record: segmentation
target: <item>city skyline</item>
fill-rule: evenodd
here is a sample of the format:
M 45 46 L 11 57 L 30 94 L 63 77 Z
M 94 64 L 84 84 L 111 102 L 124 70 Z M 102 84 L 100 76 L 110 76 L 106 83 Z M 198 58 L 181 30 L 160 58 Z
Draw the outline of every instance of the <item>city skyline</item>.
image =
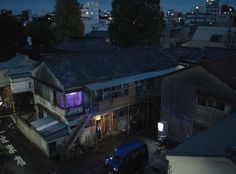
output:
M 1 9 L 8 9 L 13 11 L 13 14 L 19 14 L 22 10 L 26 10 L 30 9 L 32 10 L 32 14 L 37 14 L 41 15 L 46 13 L 51 12 L 54 10 L 55 2 L 55 0 L 8 0 L 0 0 L 0 5 Z M 174 9 L 178 11 L 187 12 L 192 10 L 196 5 L 205 7 L 205 0 L 161 0 L 161 7 L 163 11 L 165 11 L 169 9 Z M 101 9 L 104 10 L 111 10 L 111 1 L 113 0 L 96 0 L 99 4 Z M 220 4 L 228 4 L 232 5 L 236 8 L 236 1 L 234 0 L 220 0 Z M 90 0 L 79 0 L 80 4 Z

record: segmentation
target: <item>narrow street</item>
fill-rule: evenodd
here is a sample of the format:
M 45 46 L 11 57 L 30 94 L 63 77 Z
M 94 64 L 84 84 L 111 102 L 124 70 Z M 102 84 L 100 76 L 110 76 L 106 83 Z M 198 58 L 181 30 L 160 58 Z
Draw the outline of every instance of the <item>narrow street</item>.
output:
M 152 139 L 146 136 L 144 132 L 133 135 L 129 135 L 129 136 L 125 133 L 113 137 L 109 137 L 109 138 L 97 144 L 93 147 L 89 148 L 86 153 L 82 155 L 77 159 L 68 162 L 62 165 L 61 170 L 63 174 L 72 174 L 76 173 L 85 174 L 102 174 L 106 173 L 105 168 L 105 160 L 112 151 L 112 149 L 116 146 L 124 143 L 132 139 L 136 139 L 137 138 L 147 143 L 149 152 L 149 161 L 147 166 L 143 170 L 138 173 L 143 174 L 147 173 L 148 174 L 155 173 L 152 169 L 152 168 L 159 158 L 155 152 L 155 140 Z
M 106 172 L 104 162 L 106 158 L 110 153 L 115 146 L 122 144 L 132 139 L 138 138 L 146 142 L 148 146 L 149 154 L 149 161 L 147 166 L 143 170 L 138 173 L 142 174 L 155 173 L 152 168 L 159 158 L 155 152 L 155 140 L 152 139 L 146 136 L 144 132 L 129 136 L 125 133 L 116 136 L 110 137 L 95 145 L 87 149 L 86 153 L 83 154 L 77 159 L 72 160 L 65 163 L 49 160 L 31 144 L 19 132 L 14 126 L 14 120 L 9 116 L 0 116 L 0 143 L 7 148 L 11 157 L 10 161 L 6 162 L 5 166 L 7 167 L 7 174 L 44 174 L 48 174 L 52 173 L 56 171 L 54 167 L 50 164 L 55 164 L 57 169 L 57 173 L 70 174 L 80 173 L 81 174 L 103 174 Z
M 18 132 L 14 126 L 14 122 L 12 118 L 8 115 L 4 116 L 0 116 L 0 144 L 4 146 L 8 151 L 10 156 L 10 160 L 4 164 L 6 165 L 7 173 L 12 174 L 48 174 L 52 173 L 53 169 L 48 162 L 44 158 L 41 153 L 39 155 L 32 145 Z

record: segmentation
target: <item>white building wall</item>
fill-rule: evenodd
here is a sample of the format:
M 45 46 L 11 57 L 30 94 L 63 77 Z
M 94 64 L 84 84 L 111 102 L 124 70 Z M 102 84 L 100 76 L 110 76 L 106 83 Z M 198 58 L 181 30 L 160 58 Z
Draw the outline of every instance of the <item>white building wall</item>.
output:
M 43 106 L 49 110 L 50 112 L 54 113 L 59 116 L 60 116 L 60 118 L 63 122 L 67 124 L 67 121 L 65 117 L 64 117 L 66 113 L 67 112 L 63 109 L 59 107 L 44 99 L 38 95 L 35 94 L 34 96 L 34 100 L 36 105 L 39 104 Z
M 3 87 L 7 86 L 8 84 L 9 86 L 9 78 L 5 76 L 5 73 L 8 71 L 5 69 L 1 70 L 0 71 L 0 88 Z
M 10 79 L 10 84 L 12 92 L 15 93 L 31 92 L 35 91 L 34 90 L 34 84 L 32 79 L 28 77 L 24 78 L 20 78 L 14 79 Z

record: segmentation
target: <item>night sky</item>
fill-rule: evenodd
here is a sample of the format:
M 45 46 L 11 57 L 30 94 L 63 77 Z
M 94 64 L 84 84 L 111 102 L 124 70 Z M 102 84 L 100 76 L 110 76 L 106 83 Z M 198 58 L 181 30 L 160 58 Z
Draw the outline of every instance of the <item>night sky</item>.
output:
M 28 9 L 32 9 L 32 13 L 35 14 L 45 14 L 45 13 L 53 11 L 54 7 L 54 4 L 55 0 L 0 0 L 0 9 L 6 9 L 4 8 L 10 9 L 12 10 L 14 14 L 18 14 L 22 10 Z M 204 6 L 205 2 L 205 0 L 161 0 L 161 6 L 163 10 L 172 9 L 174 9 L 185 12 L 190 11 L 195 5 Z M 99 2 L 100 6 L 100 8 L 104 10 L 104 9 L 109 10 L 111 9 L 111 1 L 113 0 L 95 0 Z M 220 0 L 221 4 L 225 4 L 228 3 L 236 7 L 236 0 Z M 80 3 L 84 2 L 89 0 L 79 0 Z

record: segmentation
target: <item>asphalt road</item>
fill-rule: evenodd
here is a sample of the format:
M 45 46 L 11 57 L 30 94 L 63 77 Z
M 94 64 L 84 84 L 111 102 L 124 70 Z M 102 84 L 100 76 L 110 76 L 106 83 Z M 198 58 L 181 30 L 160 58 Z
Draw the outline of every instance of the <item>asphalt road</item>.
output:
M 148 164 L 143 170 L 139 171 L 139 174 L 149 174 L 156 173 L 156 172 L 152 170 L 153 166 L 155 165 L 158 160 L 158 156 L 157 155 L 154 151 L 155 151 L 155 141 L 145 136 L 141 135 L 129 136 L 119 135 L 112 138 L 105 140 L 90 148 L 86 153 L 82 155 L 77 159 L 68 162 L 61 165 L 61 172 L 64 174 L 73 174 L 77 173 L 82 174 L 102 174 L 106 173 L 105 167 L 105 163 L 104 163 L 106 158 L 115 146 L 116 146 L 130 140 L 131 139 L 138 138 L 146 142 L 148 146 L 149 152 L 149 160 Z
M 64 163 L 57 161 L 48 160 L 43 154 L 36 150 L 34 146 L 27 140 L 23 136 L 19 131 L 15 128 L 13 120 L 9 116 L 5 117 L 0 116 L 0 145 L 8 146 L 10 153 L 11 159 L 5 164 L 8 170 L 7 174 L 52 174 L 57 168 L 57 174 L 102 174 L 106 173 L 105 168 L 104 162 L 106 157 L 107 157 L 114 147 L 127 141 L 131 139 L 137 138 L 141 139 L 147 143 L 149 151 L 149 160 L 148 165 L 138 174 L 148 174 L 157 173 L 151 169 L 158 160 L 157 156 L 154 152 L 155 150 L 154 145 L 155 141 L 145 136 L 141 135 L 130 136 L 124 135 L 120 135 L 107 139 L 88 149 L 88 151 L 77 159 L 72 160 Z
M 37 153 L 30 143 L 24 138 L 15 127 L 14 124 L 13 119 L 9 116 L 0 116 L 0 144 L 8 148 L 10 159 L 9 161 L 5 163 L 5 165 L 7 169 L 7 173 L 12 174 L 49 174 L 53 172 L 54 170 L 44 157 L 43 158 L 42 154 Z

